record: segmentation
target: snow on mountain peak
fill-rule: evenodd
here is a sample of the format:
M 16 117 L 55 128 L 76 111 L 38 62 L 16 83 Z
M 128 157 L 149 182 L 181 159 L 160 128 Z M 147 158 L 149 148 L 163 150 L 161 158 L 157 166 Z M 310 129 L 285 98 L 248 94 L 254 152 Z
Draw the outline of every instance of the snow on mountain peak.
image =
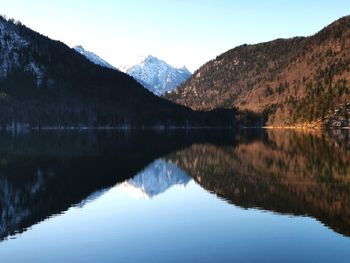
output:
M 171 91 L 175 90 L 177 86 L 178 86 L 190 77 L 191 73 L 185 67 L 181 68 L 176 68 L 171 66 L 165 62 L 152 55 L 148 55 L 142 59 L 139 63 L 131 67 L 127 68 L 123 67 L 121 70 L 133 77 L 143 85 L 147 89 L 155 94 L 159 96 Z
M 100 66 L 112 69 L 116 69 L 115 67 L 111 65 L 100 57 L 92 52 L 85 50 L 82 45 L 78 45 L 73 47 L 74 50 L 87 58 L 88 60 L 97 65 L 101 65 Z
M 157 60 L 157 58 L 151 55 L 148 55 L 144 60 L 144 61 Z

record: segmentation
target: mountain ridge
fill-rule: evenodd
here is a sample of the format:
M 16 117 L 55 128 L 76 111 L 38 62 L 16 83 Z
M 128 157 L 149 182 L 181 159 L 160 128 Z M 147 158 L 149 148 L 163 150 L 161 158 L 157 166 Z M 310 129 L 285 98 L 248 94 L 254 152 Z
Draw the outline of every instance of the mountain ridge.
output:
M 90 61 L 95 64 L 98 65 L 108 68 L 117 70 L 117 68 L 113 66 L 103 59 L 96 54 L 90 51 L 85 50 L 82 45 L 77 45 L 72 48 L 79 53 L 84 56 Z

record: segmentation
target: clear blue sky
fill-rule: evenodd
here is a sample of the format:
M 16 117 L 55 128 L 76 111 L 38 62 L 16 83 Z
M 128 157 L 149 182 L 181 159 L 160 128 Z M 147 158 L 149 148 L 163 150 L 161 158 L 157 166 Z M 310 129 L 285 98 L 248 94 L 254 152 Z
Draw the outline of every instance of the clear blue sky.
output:
M 71 46 L 79 44 L 96 53 L 114 65 L 133 64 L 140 55 L 152 54 L 176 66 L 186 65 L 190 70 L 194 70 L 207 61 L 219 54 L 238 45 L 246 43 L 256 43 L 281 37 L 304 36 L 314 34 L 328 24 L 342 16 L 350 14 L 350 0 L 174 0 L 0 0 L 0 12 L 7 16 L 18 20 L 35 30 L 52 38 L 60 40 Z

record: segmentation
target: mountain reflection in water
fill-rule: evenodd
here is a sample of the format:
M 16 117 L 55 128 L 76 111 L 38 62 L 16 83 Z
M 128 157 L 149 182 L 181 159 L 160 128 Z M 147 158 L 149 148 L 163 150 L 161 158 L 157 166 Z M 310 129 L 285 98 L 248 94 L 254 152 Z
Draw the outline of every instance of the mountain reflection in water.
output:
M 180 169 L 179 170 L 178 166 L 169 161 L 162 159 L 157 159 L 134 177 L 128 180 L 122 184 L 122 187 L 130 194 L 135 197 L 140 198 L 144 198 L 148 199 L 165 192 L 168 189 L 175 185 L 179 185 L 186 186 L 189 181 L 190 181 L 190 177 Z
M 118 133 L 95 132 L 37 133 L 13 136 L 6 134 L 0 135 L 0 194 L 1 214 L 0 235 L 1 239 L 22 232 L 52 215 L 60 214 L 73 206 L 83 207 L 87 202 L 91 202 L 115 185 L 138 194 L 138 196 L 150 198 L 164 193 L 174 185 L 186 185 L 192 179 L 205 190 L 214 194 L 232 204 L 245 208 L 257 208 L 283 214 L 313 217 L 335 231 L 346 236 L 350 236 L 350 173 L 349 132 L 345 131 L 328 134 L 310 134 L 287 131 L 246 130 L 234 133 L 227 131 L 158 133 Z

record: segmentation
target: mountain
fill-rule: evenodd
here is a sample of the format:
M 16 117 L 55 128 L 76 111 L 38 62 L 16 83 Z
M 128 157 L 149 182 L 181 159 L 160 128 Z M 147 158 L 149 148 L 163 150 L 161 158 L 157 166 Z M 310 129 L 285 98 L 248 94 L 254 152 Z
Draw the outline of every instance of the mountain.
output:
M 86 50 L 80 45 L 77 46 L 73 47 L 73 49 L 87 58 L 88 60 L 97 65 L 101 65 L 100 66 L 112 69 L 117 69 L 104 60 L 97 55 L 92 52 Z
M 186 67 L 180 68 L 175 68 L 171 66 L 165 62 L 153 56 L 149 55 L 138 64 L 126 69 L 121 68 L 124 72 L 133 77 L 146 88 L 153 93 L 159 96 L 171 91 L 175 90 L 177 86 L 178 86 L 185 81 L 191 76 L 191 72 L 188 71 Z
M 155 126 L 159 127 L 172 126 L 201 126 L 222 125 L 224 121 L 228 127 L 233 125 L 235 111 L 226 111 L 226 117 L 217 122 L 218 117 L 222 117 L 222 112 L 203 113 L 195 112 L 190 109 L 165 100 L 156 96 L 142 87 L 139 83 L 125 73 L 96 65 L 74 50 L 59 41 L 52 40 L 28 28 L 20 23 L 0 17 L 0 129 L 12 129 L 52 127 L 91 127 L 95 126 L 122 127 L 134 127 Z
M 190 177 L 173 163 L 162 159 L 158 159 L 149 165 L 143 170 L 134 177 L 123 183 L 122 186 L 127 192 L 136 197 L 147 198 L 151 198 L 164 192 L 174 185 L 181 185 L 186 186 L 189 181 L 190 181 Z
M 174 92 L 165 96 L 170 100 L 191 107 L 192 109 L 207 110 L 218 108 L 231 108 L 236 107 L 240 110 L 245 110 L 259 114 L 265 119 L 267 125 L 279 126 L 300 125 L 311 125 L 350 126 L 350 68 L 350 15 L 338 20 L 311 37 L 297 37 L 289 39 L 279 39 L 269 42 L 253 45 L 242 45 L 226 52 L 205 64 L 194 73 L 191 78 Z

